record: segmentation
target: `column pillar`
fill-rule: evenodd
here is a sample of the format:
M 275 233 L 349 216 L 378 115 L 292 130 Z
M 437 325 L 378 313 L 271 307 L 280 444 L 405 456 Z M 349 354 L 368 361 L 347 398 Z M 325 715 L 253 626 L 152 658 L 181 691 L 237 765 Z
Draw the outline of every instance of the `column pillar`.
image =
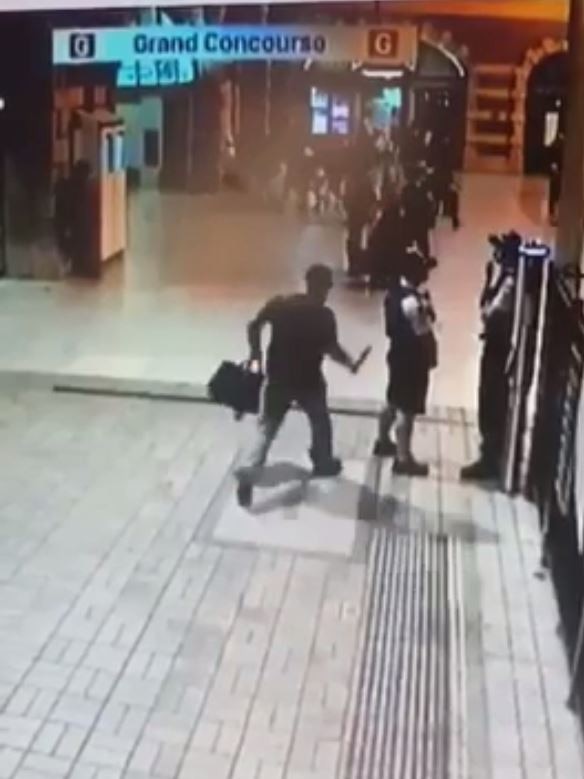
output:
M 28 278 L 55 278 L 59 271 L 59 258 L 52 248 L 53 236 L 51 210 L 52 102 L 53 104 L 50 29 L 40 14 L 5 14 L 0 29 L 0 95 L 5 101 L 5 109 L 2 116 L 2 149 L 3 163 L 1 171 L 4 203 L 6 266 L 4 270 L 8 276 Z
M 239 63 L 238 72 L 240 95 L 240 113 L 241 119 L 239 145 L 239 156 L 245 170 L 254 179 L 263 170 L 269 156 L 269 136 L 271 117 L 270 95 L 271 87 L 271 66 L 268 60 L 250 62 Z M 254 9 L 253 24 L 265 24 L 267 20 L 267 5 Z
M 580 266 L 584 236 L 584 0 L 571 0 L 568 30 L 569 80 L 565 145 L 564 150 L 563 173 L 556 245 L 557 264 L 564 265 Z
M 221 124 L 222 99 L 221 88 L 222 71 L 215 71 L 207 75 L 196 85 L 193 93 L 194 99 L 191 109 L 192 134 L 191 138 L 192 166 L 189 190 L 195 193 L 214 193 L 220 190 L 221 182 L 221 169 L 222 147 Z

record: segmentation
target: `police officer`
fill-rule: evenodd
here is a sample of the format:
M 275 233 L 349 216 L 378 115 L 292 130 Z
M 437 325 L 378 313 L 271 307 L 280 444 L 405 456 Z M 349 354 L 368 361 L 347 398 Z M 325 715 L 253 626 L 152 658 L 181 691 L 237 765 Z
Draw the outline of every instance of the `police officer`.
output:
M 384 305 L 385 311 L 386 333 L 391 341 L 388 355 L 389 381 L 387 389 L 387 404 L 380 417 L 378 435 L 373 451 L 376 457 L 396 457 L 392 470 L 398 475 L 426 477 L 429 472 L 428 464 L 417 462 L 412 453 L 412 439 L 416 417 L 425 412 L 430 373 L 437 366 L 437 346 L 433 330 L 436 317 L 429 293 L 424 288 L 429 272 L 427 260 L 418 251 L 410 251 L 404 259 L 400 280 L 389 289 Z M 394 424 L 397 443 L 393 442 L 390 436 Z
M 461 479 L 465 481 L 497 480 L 500 475 L 505 444 L 506 423 L 509 398 L 509 381 L 507 369 L 511 348 L 517 268 L 522 237 L 513 232 L 500 238 L 492 236 L 490 241 L 494 248 L 494 256 L 487 266 L 486 280 L 480 300 L 483 325 L 483 348 L 480 365 L 478 410 L 479 414 L 479 431 L 481 438 L 480 458 L 461 470 Z

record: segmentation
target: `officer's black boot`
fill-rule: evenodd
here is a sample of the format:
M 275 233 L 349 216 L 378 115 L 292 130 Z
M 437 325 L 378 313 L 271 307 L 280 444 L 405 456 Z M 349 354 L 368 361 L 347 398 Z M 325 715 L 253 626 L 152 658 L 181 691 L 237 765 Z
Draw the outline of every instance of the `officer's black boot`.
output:
M 474 481 L 478 482 L 498 480 L 499 476 L 499 468 L 496 462 L 481 456 L 478 460 L 462 468 L 460 472 L 460 477 L 461 481 Z

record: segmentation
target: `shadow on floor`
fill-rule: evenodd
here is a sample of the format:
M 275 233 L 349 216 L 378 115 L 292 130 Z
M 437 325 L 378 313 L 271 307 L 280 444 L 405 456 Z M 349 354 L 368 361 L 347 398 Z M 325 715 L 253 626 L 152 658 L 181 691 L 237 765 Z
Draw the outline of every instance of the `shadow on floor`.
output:
M 280 509 L 296 507 L 302 504 L 339 518 L 365 521 L 376 519 L 377 496 L 374 490 L 342 475 L 332 480 L 313 479 L 309 470 L 288 462 L 280 462 L 266 467 L 257 486 L 256 501 L 250 512 L 256 516 L 261 516 Z M 271 494 L 262 500 L 261 489 L 276 490 L 275 494 Z
M 379 522 L 399 532 L 406 533 L 425 533 L 457 539 L 463 543 L 474 544 L 498 544 L 500 539 L 498 534 L 485 528 L 478 526 L 465 514 L 456 514 L 425 510 L 413 506 L 407 501 L 400 500 L 388 494 L 379 501 L 377 518 Z
M 397 532 L 410 533 L 427 533 L 455 538 L 464 543 L 497 544 L 499 540 L 498 534 L 476 525 L 468 516 L 443 513 L 436 511 L 419 509 L 406 500 L 390 495 L 381 496 L 367 484 L 359 483 L 343 475 L 333 480 L 313 480 L 310 470 L 289 462 L 278 462 L 265 468 L 257 486 L 256 499 L 251 512 L 254 516 L 261 517 L 282 509 L 298 508 L 301 504 L 338 518 L 378 523 Z M 261 490 L 270 490 L 269 494 L 262 499 Z

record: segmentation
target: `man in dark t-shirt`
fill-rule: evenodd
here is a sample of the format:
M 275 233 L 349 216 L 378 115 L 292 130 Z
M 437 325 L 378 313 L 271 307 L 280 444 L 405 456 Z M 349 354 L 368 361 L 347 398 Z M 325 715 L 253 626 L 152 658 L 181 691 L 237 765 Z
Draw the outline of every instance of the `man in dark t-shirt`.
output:
M 238 502 L 245 507 L 251 506 L 253 486 L 258 479 L 274 439 L 290 407 L 295 403 L 307 414 L 312 434 L 312 446 L 310 451 L 314 477 L 335 477 L 342 471 L 341 461 L 333 457 L 332 428 L 327 403 L 326 384 L 322 370 L 323 359 L 327 356 L 356 374 L 368 352 L 368 349 L 355 362 L 338 343 L 335 314 L 325 304 L 333 284 L 331 269 L 322 265 L 313 265 L 306 274 L 307 293 L 271 299 L 248 326 L 251 362 L 262 363 L 261 334 L 265 325 L 271 325 L 272 335 L 267 354 L 266 370 L 267 376 L 257 438 L 245 458 L 244 465 L 238 472 Z

